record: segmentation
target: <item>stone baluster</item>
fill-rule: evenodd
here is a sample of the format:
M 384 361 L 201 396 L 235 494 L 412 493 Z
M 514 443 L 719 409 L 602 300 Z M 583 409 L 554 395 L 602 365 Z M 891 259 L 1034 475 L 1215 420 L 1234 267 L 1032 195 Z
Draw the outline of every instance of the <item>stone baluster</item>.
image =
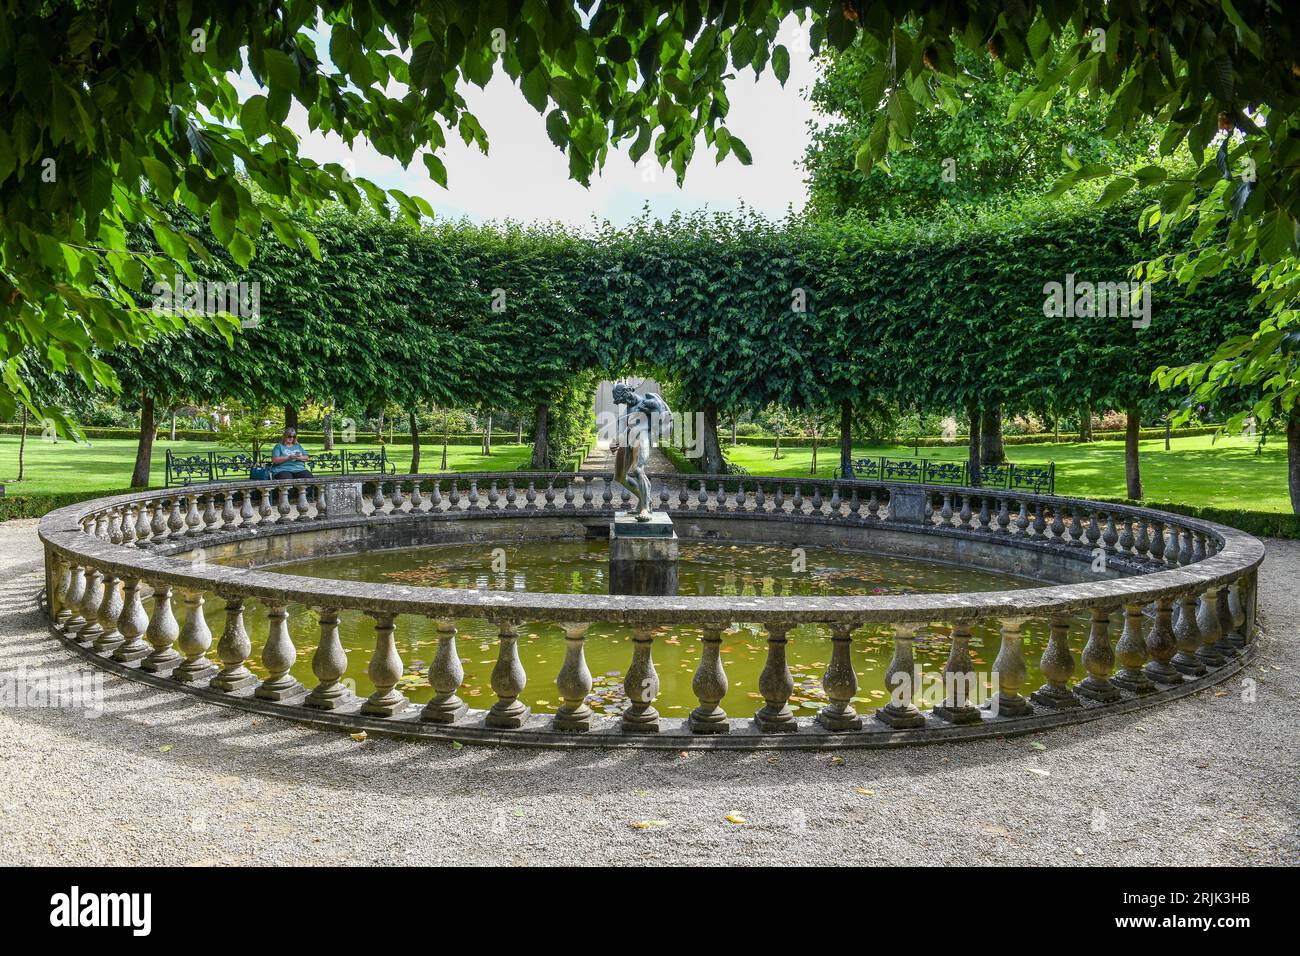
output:
M 212 634 L 207 624 L 204 612 L 205 598 L 200 591 L 184 590 L 183 595 L 186 611 L 186 617 L 178 639 L 178 649 L 185 659 L 171 672 L 172 679 L 182 683 L 198 683 L 207 681 L 214 676 L 216 665 L 205 656 L 212 643 Z
M 107 525 L 107 540 L 113 544 L 122 544 L 121 529 L 121 513 L 119 509 L 115 507 L 108 510 Z
M 434 693 L 421 712 L 421 720 L 443 724 L 450 724 L 462 718 L 468 710 L 468 705 L 456 694 L 464 679 L 464 672 L 457 649 L 456 640 L 457 631 L 453 618 L 442 618 L 437 621 L 438 646 L 430 666 L 428 679 Z
M 149 618 L 143 606 L 140 591 L 140 581 L 136 578 L 125 578 L 123 582 L 122 606 L 116 621 L 116 628 L 122 640 L 113 652 L 112 656 L 117 662 L 126 663 L 141 660 L 149 655 L 150 648 L 143 638 L 149 624 Z
M 1150 543 L 1150 557 L 1158 563 L 1164 563 L 1166 548 L 1166 530 L 1163 522 L 1157 519 L 1152 521 L 1152 533 Z
M 1202 595 L 1197 609 L 1196 620 L 1201 636 L 1201 645 L 1197 652 L 1197 656 L 1206 666 L 1221 667 L 1228 661 L 1218 646 L 1222 633 L 1218 611 L 1218 587 L 1209 587 Z
M 1040 659 L 1040 670 L 1046 682 L 1029 696 L 1031 701 L 1051 709 L 1059 710 L 1081 707 L 1081 702 L 1069 685 L 1074 673 L 1075 661 L 1068 643 L 1070 620 L 1066 615 L 1054 615 L 1050 622 L 1049 638 Z
M 1100 514 L 1095 512 L 1088 512 L 1085 536 L 1090 550 L 1095 550 L 1103 539 L 1103 534 Z
M 978 531 L 986 533 L 990 531 L 990 525 L 993 520 L 989 506 L 989 498 L 985 495 L 980 495 L 980 506 L 977 519 L 978 523 Z
M 1070 544 L 1082 547 L 1085 528 L 1085 523 L 1081 513 L 1081 509 L 1077 506 L 1070 507 L 1070 524 L 1068 530 Z
M 185 533 L 189 536 L 198 536 L 202 531 L 203 523 L 198 504 L 199 496 L 195 494 L 186 494 L 187 509 L 184 521 L 187 529 Z
M 1137 518 L 1137 534 L 1133 546 L 1138 557 L 1145 561 L 1148 557 L 1151 547 L 1152 539 L 1148 530 L 1148 521 L 1144 518 Z
M 222 495 L 223 505 L 221 512 L 221 524 L 222 530 L 230 530 L 236 526 L 236 522 L 237 514 L 234 507 L 234 492 L 227 492 Z
M 1233 589 L 1232 583 L 1219 587 L 1216 597 L 1216 607 L 1220 632 L 1220 637 L 1216 645 L 1218 649 L 1227 659 L 1231 659 L 1239 655 L 1244 643 L 1234 629 L 1234 617 L 1231 607 L 1230 594 Z
M 79 629 L 85 626 L 86 621 L 81 609 L 85 599 L 87 587 L 86 572 L 84 566 L 76 562 L 69 562 L 69 583 L 60 616 L 67 612 L 61 621 L 64 635 L 74 636 Z
M 498 624 L 498 655 L 491 674 L 490 684 L 497 698 L 485 717 L 485 724 L 490 727 L 516 729 L 524 727 L 532 710 L 519 699 L 527 684 L 526 673 L 518 654 L 518 626 L 515 621 L 503 620 Z
M 565 484 L 563 496 L 564 503 L 561 509 L 567 512 L 576 511 L 575 501 L 576 491 L 574 482 L 570 481 Z M 668 489 L 664 485 L 661 496 L 663 510 L 667 511 L 668 501 Z M 495 482 L 492 482 L 492 488 L 489 498 L 491 503 L 495 505 Z
M 1005 498 L 998 498 L 998 508 L 996 532 L 1002 534 L 1007 534 L 1011 519 L 1008 509 L 1008 500 Z
M 1191 529 L 1183 528 L 1181 536 L 1181 545 L 1178 556 L 1178 563 L 1181 565 L 1187 565 L 1193 562 L 1194 553 L 1193 542 L 1193 533 Z
M 561 625 L 565 632 L 566 649 L 564 660 L 556 678 L 556 683 L 561 702 L 552 722 L 552 730 L 567 732 L 584 732 L 590 729 L 593 717 L 593 713 L 586 700 L 593 686 L 592 676 L 585 659 L 584 648 L 585 635 L 591 624 L 584 622 L 566 622 Z
M 728 681 L 721 656 L 721 639 L 723 628 L 713 625 L 706 625 L 703 630 L 701 658 L 692 680 L 692 690 L 699 702 L 698 706 L 690 712 L 689 725 L 692 733 L 703 734 L 728 733 L 730 728 L 729 719 L 720 705 L 728 690 Z
M 1187 592 L 1178 597 L 1179 614 L 1173 626 L 1177 652 L 1170 662 L 1171 666 L 1183 676 L 1198 677 L 1206 673 L 1205 665 L 1198 655 L 1201 644 L 1201 637 L 1197 621 L 1197 593 Z
M 321 710 L 334 710 L 351 701 L 353 696 L 342 680 L 348 666 L 348 658 L 339 636 L 339 608 L 325 606 L 319 609 L 320 640 L 312 658 L 312 671 L 318 682 L 303 701 L 305 707 Z
M 1171 662 L 1178 649 L 1177 639 L 1172 624 L 1173 598 L 1163 597 L 1157 600 L 1155 618 L 1147 633 L 1146 640 L 1146 648 L 1150 661 L 1144 666 L 1144 671 L 1149 679 L 1156 683 L 1167 685 L 1180 685 L 1183 681 L 1181 675 Z
M 102 586 L 102 599 L 96 615 L 101 629 L 93 644 L 95 651 L 108 655 L 124 643 L 124 639 L 118 630 L 117 623 L 124 604 L 120 580 L 114 575 L 104 574 Z
M 168 533 L 168 510 L 165 499 L 160 499 L 155 502 L 152 510 L 150 524 L 151 540 L 156 542 L 162 541 Z
M 300 480 L 295 482 L 296 507 L 297 511 L 296 520 L 303 521 L 308 519 L 311 510 L 310 493 L 316 486 Z
M 955 724 L 971 724 L 981 722 L 983 718 L 979 709 L 974 702 L 979 699 L 979 676 L 974 666 L 969 650 L 972 628 L 970 622 L 954 622 L 952 627 L 950 652 L 943 669 L 945 696 L 943 703 L 934 708 L 935 715 L 945 721 Z
M 913 649 L 915 638 L 922 625 L 915 622 L 895 623 L 895 635 L 893 656 L 885 674 L 885 689 L 891 696 L 890 702 L 875 711 L 875 717 L 894 729 L 921 727 L 926 720 L 914 703 L 916 676 Z
M 636 628 L 633 637 L 633 658 L 625 674 L 624 690 L 629 702 L 622 715 L 621 728 L 623 733 L 640 734 L 657 733 L 659 729 L 659 714 L 652 704 L 659 692 L 660 682 L 652 659 L 653 634 L 648 628 Z
M 1123 629 L 1115 647 L 1115 655 L 1120 668 L 1111 680 L 1116 686 L 1139 695 L 1153 693 L 1155 688 L 1143 669 L 1148 655 L 1142 629 L 1143 610 L 1141 604 L 1125 604 Z
M 957 517 L 958 521 L 958 526 L 964 529 L 969 529 L 973 513 L 971 507 L 971 496 L 967 493 L 961 493 L 962 505 Z
M 261 700 L 283 701 L 298 697 L 305 693 L 304 686 L 289 673 L 297 659 L 297 652 L 288 630 L 287 621 L 288 614 L 285 604 L 273 603 L 267 607 L 268 635 L 262 651 L 262 663 L 268 673 L 267 679 L 257 686 L 254 695 Z
M 259 506 L 258 510 L 259 518 L 259 524 L 266 524 L 272 522 L 275 511 L 273 503 L 274 485 L 267 485 L 258 488 L 259 502 Z
M 424 509 L 424 498 L 420 479 L 415 479 L 413 482 L 412 492 L 410 498 L 410 506 L 412 512 L 422 512 Z M 492 481 L 492 493 L 490 497 L 493 507 L 495 507 L 496 499 L 496 482 Z
M 822 680 L 824 690 L 829 702 L 819 710 L 816 719 L 819 724 L 828 731 L 839 732 L 861 730 L 864 723 L 852 704 L 852 698 L 857 695 L 859 685 L 852 659 L 852 638 L 854 627 L 853 623 L 837 623 L 831 625 L 832 639 L 831 655 Z
M 1019 502 L 1019 508 L 1015 523 L 1018 535 L 1022 536 L 1026 535 L 1030 522 L 1027 511 L 1027 503 L 1023 498 Z
M 765 733 L 797 732 L 797 723 L 788 702 L 794 688 L 794 681 L 788 665 L 786 649 L 791 624 L 775 623 L 764 626 L 767 633 L 767 651 L 765 664 L 758 678 L 758 689 L 764 701 L 754 718 L 756 729 Z
M 211 493 L 204 496 L 205 502 L 202 518 L 204 527 L 201 530 L 205 532 L 213 532 L 217 530 L 220 520 L 215 504 L 216 497 L 216 493 Z
M 783 485 L 778 482 L 775 489 L 773 499 L 773 513 L 778 514 L 785 514 L 785 503 Z
M 57 552 L 49 551 L 47 562 L 51 567 L 51 579 L 53 586 L 49 593 L 48 604 L 51 617 L 55 624 L 61 627 L 72 614 L 68 604 L 68 592 L 71 584 L 72 570 L 70 562 Z
M 1249 604 L 1249 577 L 1244 575 L 1233 582 L 1229 589 L 1229 607 L 1232 614 L 1232 632 L 1234 636 L 1234 642 L 1240 647 L 1245 647 L 1251 642 L 1247 624 L 1247 608 Z
M 144 638 L 153 650 L 140 662 L 141 670 L 164 675 L 172 673 L 182 660 L 182 656 L 173 646 L 180 635 L 180 626 L 174 615 L 172 604 L 173 588 L 163 582 L 152 582 L 152 610 Z
M 1079 696 L 1102 703 L 1114 702 L 1121 698 L 1120 692 L 1109 679 L 1115 663 L 1115 654 L 1109 638 L 1110 608 L 1092 607 L 1091 612 L 1091 625 L 1089 638 L 1083 649 L 1081 660 L 1088 674 L 1074 689 Z
M 252 504 L 252 496 L 249 490 L 245 487 L 240 492 L 239 528 L 248 528 L 255 524 L 255 513 Z
M 137 547 L 144 547 L 148 545 L 151 534 L 151 522 L 147 503 L 141 503 L 136 512 L 135 536 L 135 543 Z
M 278 522 L 281 523 L 288 521 L 293 509 L 290 500 L 290 486 L 286 481 L 277 487 L 277 502 Z
M 525 497 L 526 500 L 525 511 L 533 511 L 537 509 L 536 501 L 537 499 L 537 492 L 535 486 L 535 481 L 529 480 L 528 487 Z M 626 505 L 630 494 L 624 488 L 624 504 Z
M 403 512 L 405 502 L 401 480 L 395 480 L 393 484 L 390 497 L 391 508 L 390 509 L 391 513 L 397 514 Z
M 435 480 L 432 487 L 430 497 L 430 513 L 440 513 L 443 509 L 443 499 L 441 493 L 441 481 Z
M 98 569 L 88 566 L 85 570 L 85 585 L 79 610 L 83 623 L 75 635 L 76 642 L 83 645 L 92 645 L 104 631 L 97 614 L 105 596 L 104 576 Z
M 1207 542 L 1206 535 L 1202 532 L 1194 532 L 1193 541 L 1194 541 L 1192 562 L 1199 562 L 1205 560 L 1207 556 Z
M 1121 553 L 1125 556 L 1131 556 L 1136 540 L 1133 529 L 1133 524 L 1134 518 L 1130 515 L 1125 515 L 1121 517 L 1121 526 L 1118 538 L 1118 547 Z
M 329 519 L 329 507 L 328 503 L 329 499 L 328 492 L 329 485 L 323 482 L 313 485 L 315 496 L 315 503 L 316 509 L 315 520 L 320 521 L 324 521 Z
M 384 513 L 386 502 L 384 491 L 384 485 L 383 481 L 378 479 L 374 482 L 374 486 L 371 498 L 372 514 L 379 515 Z
M 225 622 L 222 635 L 217 644 L 217 656 L 221 663 L 220 671 L 209 683 L 210 688 L 226 693 L 234 693 L 252 687 L 258 680 L 245 664 L 251 653 L 252 645 L 244 623 L 244 600 L 241 596 L 221 594 L 225 601 Z
M 1007 717 L 1017 717 L 1031 714 L 1033 709 L 1028 700 L 1019 693 L 1027 678 L 1027 667 L 1024 656 L 1022 632 L 1025 618 L 1008 618 L 1001 620 L 1001 632 L 1000 647 L 992 667 L 998 689 L 994 703 L 996 716 Z
M 382 717 L 391 717 L 399 714 L 406 709 L 410 702 L 396 686 L 403 676 L 404 668 L 395 640 L 395 613 L 373 611 L 368 612 L 375 622 L 375 637 L 374 648 L 367 670 L 367 674 L 374 688 L 373 692 L 361 706 L 360 713 L 367 716 Z
M 1046 536 L 1047 526 L 1045 511 L 1045 504 L 1040 501 L 1034 502 L 1034 515 L 1032 526 L 1034 536 L 1038 538 L 1042 538 Z

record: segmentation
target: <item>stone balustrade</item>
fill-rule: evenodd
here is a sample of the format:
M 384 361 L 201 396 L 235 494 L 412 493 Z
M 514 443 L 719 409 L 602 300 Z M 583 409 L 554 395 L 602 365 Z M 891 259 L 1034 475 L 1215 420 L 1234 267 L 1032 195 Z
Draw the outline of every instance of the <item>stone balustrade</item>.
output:
M 628 493 L 606 476 L 540 473 L 481 474 L 228 483 L 141 493 L 68 506 L 42 519 L 50 625 L 65 642 L 104 667 L 146 681 L 185 688 L 213 700 L 315 723 L 408 735 L 554 745 L 631 743 L 644 746 L 869 746 L 928 739 L 1009 733 L 1099 716 L 1190 692 L 1234 673 L 1254 651 L 1256 570 L 1263 557 L 1262 543 L 1236 529 L 1144 508 L 996 490 L 761 478 L 654 476 L 656 506 L 680 523 L 739 519 L 842 528 L 846 535 L 898 534 L 948 543 L 1013 548 L 1091 569 L 1076 582 L 995 592 L 832 597 L 639 597 L 425 588 L 315 579 L 193 560 L 212 544 L 319 529 L 416 521 L 605 517 L 628 506 Z M 700 703 L 685 720 L 665 720 L 655 709 L 654 628 L 668 623 L 702 628 L 702 655 L 691 686 Z M 594 684 L 583 653 L 589 627 L 598 621 L 627 627 L 633 636 L 624 687 L 629 704 L 618 718 L 596 716 L 586 702 Z M 727 674 L 719 648 L 722 632 L 738 622 L 760 625 L 766 633 L 766 661 L 759 680 L 761 704 L 753 714 L 729 711 Z M 832 639 L 823 684 L 827 702 L 814 719 L 796 719 L 788 704 L 795 685 L 785 656 L 788 633 L 801 625 L 817 625 Z M 457 693 L 464 676 L 456 646 L 458 619 L 489 619 L 498 632 L 490 708 L 472 711 Z M 405 666 L 393 634 L 409 616 L 436 619 L 439 645 L 427 672 L 432 695 L 423 707 L 414 706 L 399 689 Z M 889 702 L 869 713 L 856 711 L 855 633 L 883 626 L 892 627 L 894 652 L 884 679 Z M 913 643 L 922 628 L 946 634 L 952 648 L 943 671 L 944 701 L 923 712 L 912 699 Z M 372 622 L 375 642 L 366 667 L 374 692 L 358 700 L 341 681 L 349 664 L 337 630 L 341 611 L 362 611 Z M 546 622 L 564 627 L 565 657 L 556 674 L 528 674 L 516 649 L 521 626 Z M 998 691 L 987 707 L 977 707 L 969 643 L 973 624 L 996 622 L 1002 639 L 991 670 Z M 1042 687 L 1027 687 L 1022 628 L 1031 620 L 1047 621 L 1051 633 L 1041 658 Z M 251 601 L 269 618 L 260 681 L 247 666 L 253 650 L 244 616 Z M 519 697 L 537 676 L 554 681 L 561 704 L 553 714 L 533 714 Z M 1070 615 L 1089 614 L 1092 626 L 1080 659 L 1087 677 L 1071 685 L 1076 663 L 1065 637 Z M 318 610 L 320 635 L 293 635 L 286 624 L 291 603 Z M 314 643 L 311 688 L 291 677 L 299 641 Z M 202 611 L 211 596 L 223 602 L 224 624 L 214 642 Z

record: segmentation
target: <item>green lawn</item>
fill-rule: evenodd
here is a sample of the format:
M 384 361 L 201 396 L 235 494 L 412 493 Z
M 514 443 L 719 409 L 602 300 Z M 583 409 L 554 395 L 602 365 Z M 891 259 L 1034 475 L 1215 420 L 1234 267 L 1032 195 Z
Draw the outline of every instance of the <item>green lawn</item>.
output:
M 16 483 L 19 436 L 0 434 L 0 483 L 6 484 L 6 495 L 34 494 L 124 489 L 128 486 L 136 451 L 136 442 L 128 439 L 100 439 L 80 446 L 63 440 L 55 444 L 42 440 L 39 432 L 28 437 L 25 457 L 26 479 Z M 527 468 L 532 448 L 526 445 L 504 444 L 494 446 L 493 456 L 483 456 L 478 446 L 449 446 L 449 469 L 456 471 L 506 471 Z M 215 448 L 228 452 L 215 444 L 193 441 L 155 442 L 152 464 L 152 485 L 161 488 L 164 478 L 164 459 L 166 448 L 178 454 L 190 454 Z M 422 445 L 422 471 L 437 471 L 441 462 L 441 445 Z M 411 451 L 410 445 L 393 445 L 388 451 L 399 472 L 408 471 Z M 377 445 L 357 443 L 346 447 L 350 450 L 373 450 Z M 309 444 L 308 452 L 320 449 Z
M 1171 450 L 1165 452 L 1163 438 L 1140 443 L 1145 500 L 1264 511 L 1291 512 L 1286 479 L 1286 449 L 1284 438 L 1274 438 L 1260 451 L 1251 439 L 1198 436 L 1173 440 Z M 1008 458 L 1018 464 L 1043 465 L 1054 459 L 1057 467 L 1056 493 L 1067 496 L 1121 498 L 1126 495 L 1123 442 L 1105 442 L 1089 444 L 1007 445 Z M 772 460 L 773 449 L 750 446 L 724 446 L 726 457 L 753 473 L 796 477 L 810 474 L 811 448 L 782 449 L 782 459 Z M 876 446 L 854 450 L 860 456 L 914 457 L 912 446 Z M 818 450 L 818 476 L 830 478 L 838 464 L 838 445 Z M 964 460 L 965 447 L 920 448 L 921 457 L 936 460 Z

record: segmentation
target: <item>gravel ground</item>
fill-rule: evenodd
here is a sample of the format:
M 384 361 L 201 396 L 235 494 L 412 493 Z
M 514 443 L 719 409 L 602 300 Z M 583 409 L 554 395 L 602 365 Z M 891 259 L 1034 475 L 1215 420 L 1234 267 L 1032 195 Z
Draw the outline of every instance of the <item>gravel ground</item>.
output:
M 1144 713 L 1014 739 L 844 754 L 840 765 L 827 754 L 652 753 L 620 750 L 567 753 L 375 740 L 365 741 L 221 708 L 110 676 L 104 677 L 105 711 L 95 719 L 68 709 L 0 708 L 0 864 L 555 864 L 702 863 L 1294 864 L 1297 859 L 1297 646 L 1300 542 L 1270 541 L 1262 576 L 1263 650 L 1247 673 L 1255 693 L 1241 680 Z M 33 520 L 0 523 L 0 670 L 72 668 L 77 660 L 49 638 L 35 607 L 41 559 Z M 664 821 L 643 830 L 631 823 Z M 728 822 L 733 811 L 748 823 Z

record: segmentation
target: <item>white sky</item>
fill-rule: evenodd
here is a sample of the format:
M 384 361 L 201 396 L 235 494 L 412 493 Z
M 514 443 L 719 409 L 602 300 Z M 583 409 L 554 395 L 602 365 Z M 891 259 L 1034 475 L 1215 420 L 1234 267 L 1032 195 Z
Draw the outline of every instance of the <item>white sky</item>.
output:
M 791 18 L 784 26 L 780 38 L 791 51 L 791 74 L 783 88 L 768 67 L 759 81 L 748 68 L 727 86 L 731 109 L 725 125 L 748 145 L 754 162 L 747 168 L 730 155 L 719 165 L 701 139 L 680 190 L 671 171 L 662 170 L 647 155 L 634 167 L 624 148 L 610 157 L 587 189 L 569 178 L 567 157 L 548 140 L 543 116 L 530 107 L 517 87 L 500 71 L 484 90 L 470 84 L 464 91 L 467 102 L 488 133 L 490 148 L 486 156 L 450 131 L 447 145 L 439 154 L 449 171 L 447 190 L 430 180 L 419 155 L 407 170 L 359 139 L 350 151 L 337 136 L 308 132 L 304 112 L 296 103 L 288 124 L 301 138 L 301 153 L 322 162 L 338 162 L 384 188 L 396 188 L 427 199 L 439 215 L 474 220 L 558 221 L 578 227 L 589 227 L 593 217 L 620 225 L 638 217 L 647 201 L 654 216 L 662 218 L 677 210 L 732 210 L 743 204 L 773 218 L 783 217 L 789 207 L 800 212 L 807 198 L 801 161 L 809 136 L 806 122 L 814 116 L 807 95 L 815 76 L 806 29 Z

